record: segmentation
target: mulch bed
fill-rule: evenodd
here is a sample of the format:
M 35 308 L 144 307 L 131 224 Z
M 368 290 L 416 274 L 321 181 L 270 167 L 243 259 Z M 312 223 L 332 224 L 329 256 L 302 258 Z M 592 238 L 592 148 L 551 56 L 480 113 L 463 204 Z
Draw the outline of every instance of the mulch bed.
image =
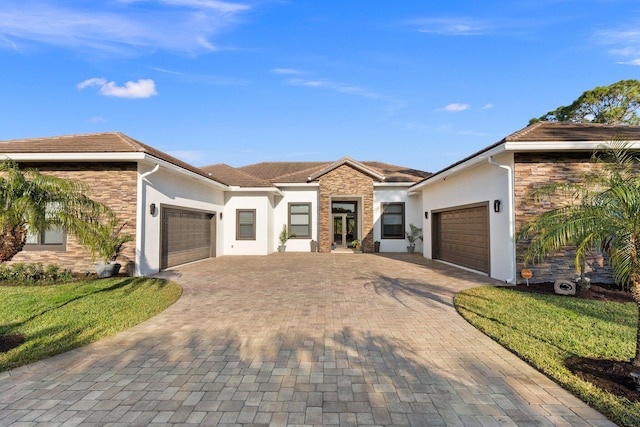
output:
M 635 384 L 630 374 L 633 371 L 640 371 L 638 368 L 634 368 L 630 361 L 624 361 L 605 359 L 587 358 L 575 356 L 565 359 L 565 366 L 578 377 L 593 384 L 599 388 L 607 391 L 618 396 L 624 397 L 631 401 L 640 401 L 640 392 L 636 390 Z M 632 295 L 628 292 L 622 291 L 616 288 L 605 285 L 592 285 L 587 291 L 579 291 L 573 296 L 566 296 L 570 298 L 578 298 L 594 300 L 609 301 L 621 303 L 634 302 Z M 514 288 L 518 291 L 534 293 L 555 294 L 553 283 L 541 283 L 543 284 L 518 285 Z
M 4 335 L 0 337 L 0 353 L 6 352 L 20 345 L 25 342 L 25 337 L 22 335 Z

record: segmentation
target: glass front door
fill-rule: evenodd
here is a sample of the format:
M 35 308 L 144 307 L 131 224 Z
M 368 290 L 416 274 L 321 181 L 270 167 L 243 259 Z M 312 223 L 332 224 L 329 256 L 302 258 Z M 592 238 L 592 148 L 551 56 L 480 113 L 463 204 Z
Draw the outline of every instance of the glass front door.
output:
M 351 242 L 357 238 L 357 234 L 356 219 L 354 214 L 333 214 L 333 241 L 336 246 L 348 247 L 351 246 Z

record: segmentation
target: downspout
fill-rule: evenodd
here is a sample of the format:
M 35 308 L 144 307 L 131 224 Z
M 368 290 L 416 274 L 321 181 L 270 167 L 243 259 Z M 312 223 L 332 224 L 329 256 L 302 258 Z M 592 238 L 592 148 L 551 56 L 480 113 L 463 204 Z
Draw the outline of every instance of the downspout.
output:
M 146 190 L 143 195 L 143 180 L 149 182 L 146 178 L 159 170 L 160 166 L 157 163 L 153 169 L 140 175 L 138 185 L 138 193 L 140 196 L 139 205 L 137 210 L 136 243 L 137 248 L 135 258 L 136 258 L 135 267 L 135 276 L 141 276 L 141 259 L 144 252 L 145 243 L 142 238 L 143 236 L 143 220 L 146 209 Z
M 515 231 L 515 217 L 514 194 L 514 174 L 513 169 L 511 166 L 498 163 L 493 160 L 493 156 L 488 156 L 488 162 L 493 166 L 498 167 L 506 170 L 508 177 L 508 193 L 509 201 L 508 199 L 509 230 L 509 234 L 512 247 L 512 254 L 510 258 L 511 270 L 511 277 L 504 282 L 515 284 L 516 280 L 516 254 Z

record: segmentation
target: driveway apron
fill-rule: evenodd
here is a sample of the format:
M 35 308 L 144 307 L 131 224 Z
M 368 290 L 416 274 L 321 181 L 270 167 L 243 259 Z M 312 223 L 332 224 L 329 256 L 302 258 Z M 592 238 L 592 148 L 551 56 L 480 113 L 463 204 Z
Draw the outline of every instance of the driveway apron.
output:
M 266 256 L 224 257 L 193 263 L 157 275 L 179 282 L 185 291 L 179 301 L 157 316 L 122 333 L 67 353 L 0 374 L 0 425 L 224 425 L 265 426 L 315 425 L 490 426 L 614 426 L 603 416 L 473 328 L 457 314 L 452 302 L 456 292 L 479 285 L 498 284 L 491 279 L 409 254 L 384 255 L 370 254 L 283 253 Z

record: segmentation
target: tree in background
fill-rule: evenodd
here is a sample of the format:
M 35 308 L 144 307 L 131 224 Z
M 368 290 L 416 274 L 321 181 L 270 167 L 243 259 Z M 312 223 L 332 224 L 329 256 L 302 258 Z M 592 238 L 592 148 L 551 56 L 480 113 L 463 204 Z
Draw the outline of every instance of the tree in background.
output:
M 531 195 L 538 200 L 547 200 L 554 196 L 559 206 L 534 218 L 525 225 L 518 237 L 528 242 L 524 258 L 526 263 L 542 261 L 545 256 L 553 254 L 568 246 L 576 246 L 575 269 L 580 272 L 586 255 L 597 247 L 606 255 L 617 283 L 631 292 L 640 312 L 640 178 L 637 172 L 640 165 L 640 158 L 628 148 L 628 144 L 623 139 L 611 143 L 600 152 L 594 154 L 594 160 L 601 166 L 584 175 L 582 183 L 561 182 L 547 185 L 534 190 Z M 636 351 L 632 364 L 640 368 L 640 323 L 636 338 Z
M 10 159 L 0 162 L 0 262 L 9 261 L 24 248 L 28 232 L 39 233 L 54 228 L 59 228 L 76 235 L 86 231 L 88 225 L 98 224 L 101 218 L 112 217 L 112 212 L 104 205 L 94 201 L 85 194 L 89 192 L 88 186 L 77 181 L 41 174 L 37 169 L 27 169 L 21 170 L 16 162 Z
M 640 80 L 623 80 L 608 86 L 599 86 L 585 92 L 569 106 L 561 106 L 554 110 L 547 113 L 539 118 L 530 119 L 529 125 L 540 121 L 551 121 L 581 123 L 597 123 L 618 125 L 619 124 L 640 125 L 640 118 L 636 113 L 640 105 Z

